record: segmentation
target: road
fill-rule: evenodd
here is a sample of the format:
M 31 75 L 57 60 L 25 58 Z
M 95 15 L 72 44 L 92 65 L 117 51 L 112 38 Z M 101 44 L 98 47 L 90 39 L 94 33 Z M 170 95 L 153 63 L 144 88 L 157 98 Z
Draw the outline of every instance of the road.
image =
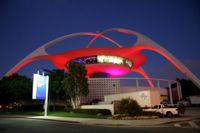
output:
M 118 127 L 107 127 L 92 125 L 88 125 L 72 124 L 64 122 L 51 121 L 43 120 L 30 119 L 22 118 L 0 118 L 0 133 L 46 133 L 44 132 L 53 133 L 102 133 L 134 133 L 183 133 L 200 133 L 200 129 L 198 128 L 183 128 L 175 127 L 172 125 L 174 124 L 157 127 L 136 127 L 132 128 Z

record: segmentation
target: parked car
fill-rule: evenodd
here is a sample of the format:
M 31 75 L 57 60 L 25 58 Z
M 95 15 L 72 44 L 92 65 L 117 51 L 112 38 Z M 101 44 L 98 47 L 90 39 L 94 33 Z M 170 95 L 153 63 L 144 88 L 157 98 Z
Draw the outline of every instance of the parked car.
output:
M 179 101 L 178 104 L 182 104 L 186 107 L 190 106 L 190 105 L 189 101 L 183 100 L 185 101 Z
M 165 116 L 170 117 L 175 116 L 179 116 L 180 112 L 180 108 L 179 110 L 178 107 L 174 106 L 175 107 L 172 106 L 170 107 L 164 104 L 158 104 L 160 105 L 156 105 L 151 108 L 147 109 L 143 109 L 143 111 L 153 111 L 158 112 L 164 115 Z

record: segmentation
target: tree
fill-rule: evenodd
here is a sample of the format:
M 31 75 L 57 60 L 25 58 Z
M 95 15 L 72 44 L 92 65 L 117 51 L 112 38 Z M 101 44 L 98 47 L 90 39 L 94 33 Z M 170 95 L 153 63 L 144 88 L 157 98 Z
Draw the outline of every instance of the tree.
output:
M 28 78 L 24 76 L 18 74 L 14 74 L 11 76 L 7 77 L 3 77 L 0 81 L 0 100 L 1 104 L 5 105 L 9 103 L 17 102 L 18 103 L 25 100 L 31 99 L 32 87 L 32 83 L 31 79 Z
M 196 95 L 200 95 L 200 90 L 191 80 L 181 79 L 176 79 L 176 81 L 178 81 L 181 85 L 183 98 L 185 98 L 189 96 Z
M 56 104 L 56 100 L 60 99 L 64 99 L 66 97 L 65 94 L 65 93 L 62 87 L 62 81 L 67 75 L 64 71 L 64 70 L 55 69 L 51 70 L 44 69 L 45 72 L 47 72 L 47 74 L 49 77 L 49 98 L 51 102 L 52 100 L 53 106 L 53 111 L 55 111 Z
M 72 105 L 74 109 L 80 107 L 80 97 L 83 96 L 87 96 L 88 92 L 89 94 L 88 85 L 88 79 L 86 77 L 87 72 L 86 69 L 85 65 L 75 62 L 71 62 L 68 64 L 69 74 L 65 79 L 64 79 L 62 83 L 63 83 L 63 87 L 65 90 L 67 95 L 69 95 L 71 102 Z

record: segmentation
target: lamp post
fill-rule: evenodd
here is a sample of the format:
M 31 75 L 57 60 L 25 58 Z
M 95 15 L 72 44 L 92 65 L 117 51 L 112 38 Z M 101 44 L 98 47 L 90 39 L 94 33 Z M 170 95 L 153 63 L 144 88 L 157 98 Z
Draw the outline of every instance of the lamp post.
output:
M 45 100 L 44 113 L 45 118 L 47 116 L 48 108 L 48 95 L 49 81 L 49 76 L 47 74 L 46 79 L 46 95 Z

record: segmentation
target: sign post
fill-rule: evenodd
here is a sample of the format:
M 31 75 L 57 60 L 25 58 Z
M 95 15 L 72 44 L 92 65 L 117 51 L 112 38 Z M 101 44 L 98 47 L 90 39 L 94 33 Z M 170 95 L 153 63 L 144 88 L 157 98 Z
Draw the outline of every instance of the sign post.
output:
M 47 116 L 48 104 L 48 95 L 49 81 L 49 77 L 48 75 L 46 76 L 45 77 L 44 73 L 41 75 L 39 74 L 39 70 L 38 73 L 33 75 L 33 88 L 32 99 L 41 100 L 45 100 L 44 107 L 44 116 Z
M 44 109 L 45 113 L 44 111 L 44 116 L 47 116 L 48 106 L 48 94 L 49 80 L 49 76 L 46 76 L 47 80 L 46 81 L 47 86 L 46 84 L 46 92 L 45 105 Z

